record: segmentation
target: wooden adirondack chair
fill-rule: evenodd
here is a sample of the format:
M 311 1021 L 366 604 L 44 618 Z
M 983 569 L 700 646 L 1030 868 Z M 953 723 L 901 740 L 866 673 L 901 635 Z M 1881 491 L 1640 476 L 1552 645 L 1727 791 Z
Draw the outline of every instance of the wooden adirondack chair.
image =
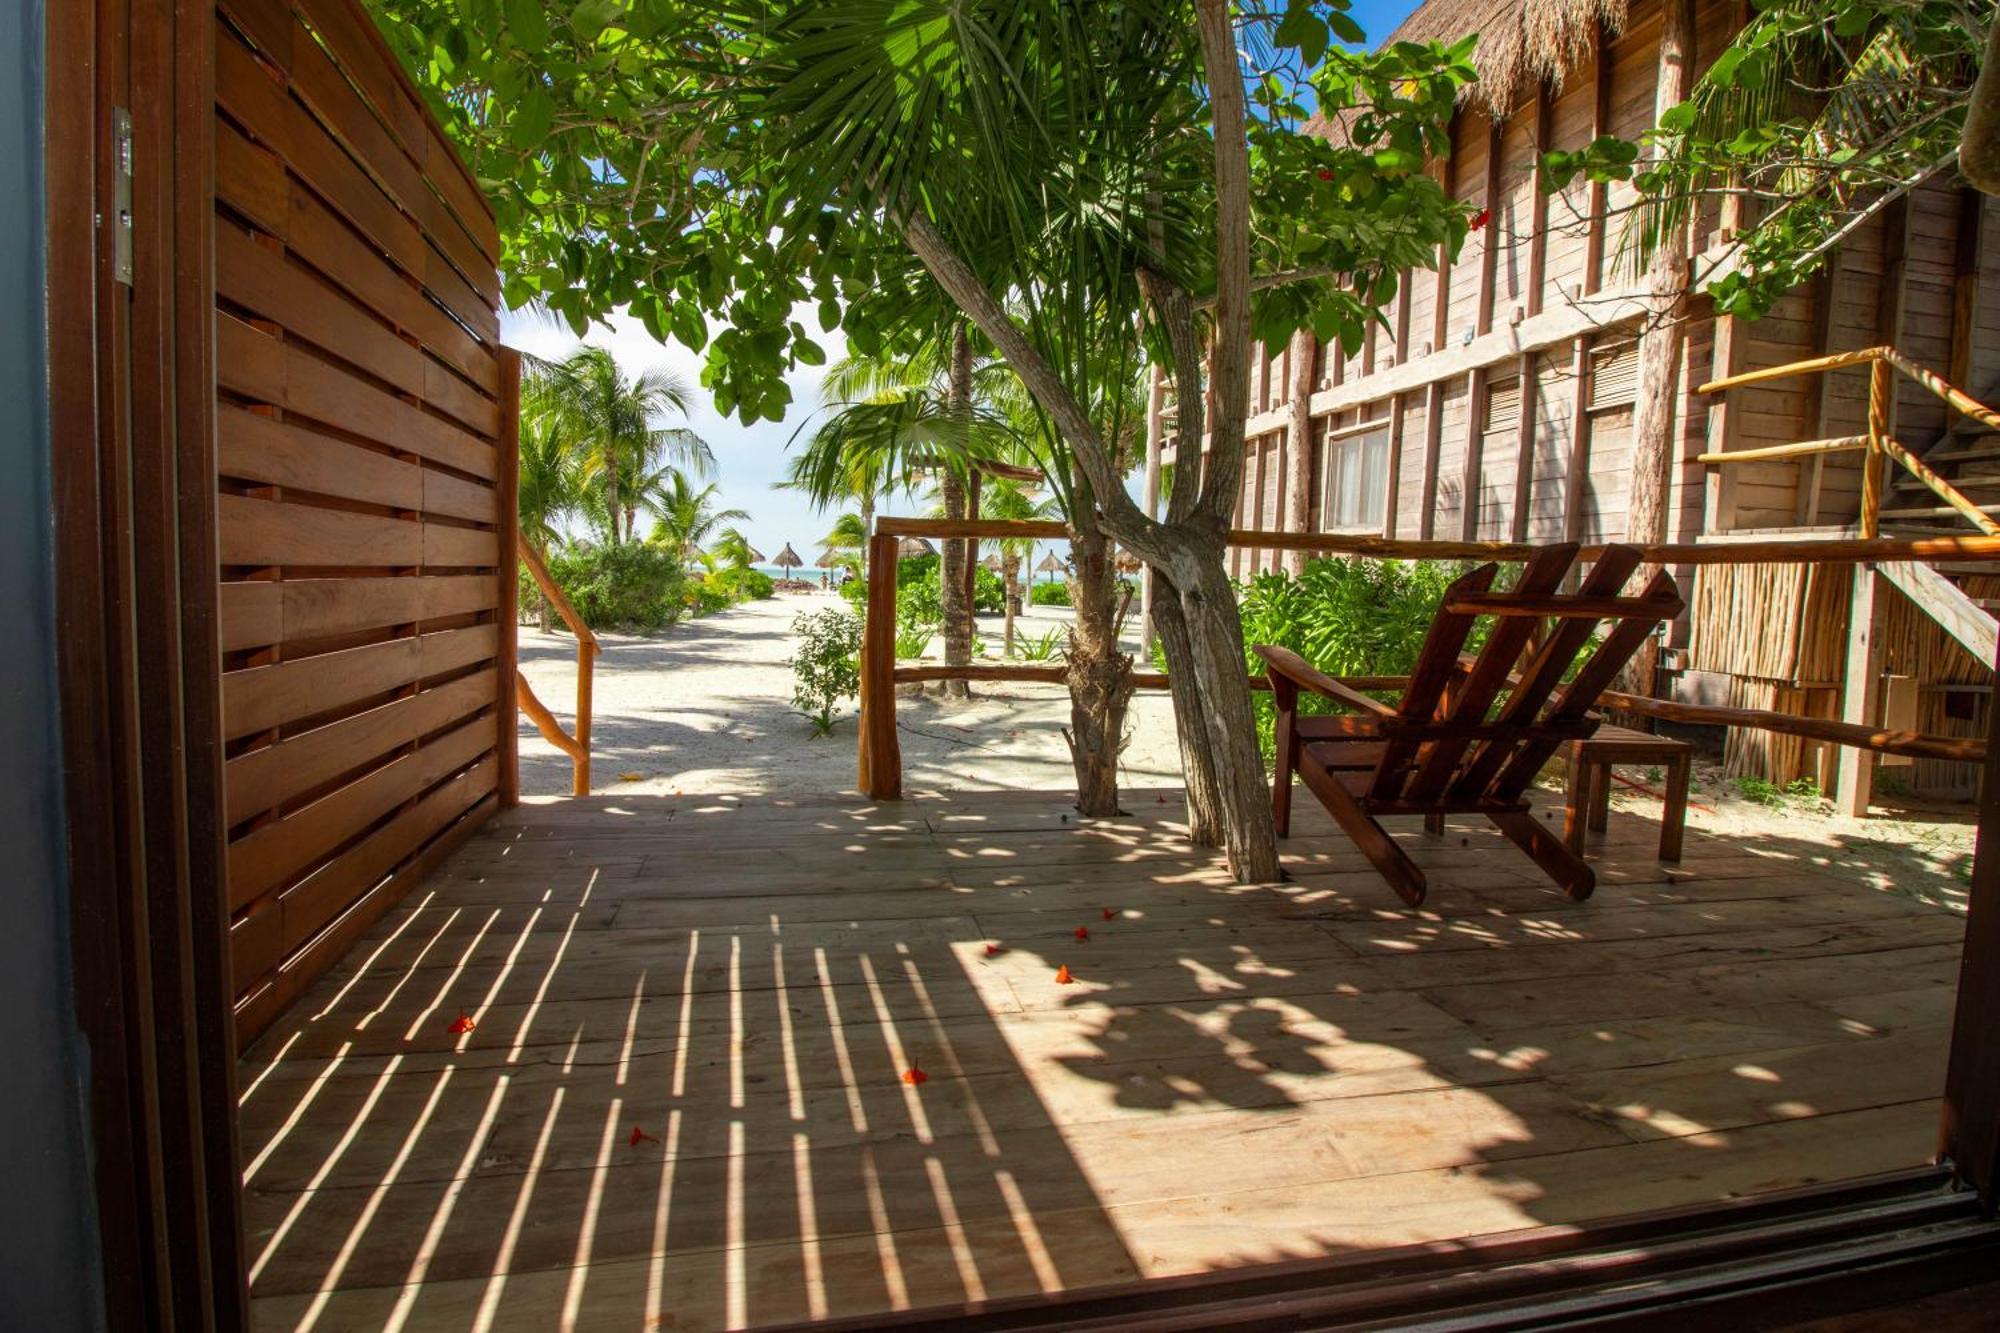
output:
M 1591 707 L 1662 620 L 1672 619 L 1684 607 L 1673 578 L 1661 569 L 1636 598 L 1617 595 L 1640 561 L 1636 547 L 1606 547 L 1574 595 L 1558 591 L 1579 549 L 1566 543 L 1544 548 L 1526 563 L 1517 587 L 1507 593 L 1491 592 L 1498 566 L 1486 563 L 1449 586 L 1399 704 L 1390 706 L 1328 677 L 1287 649 L 1259 644 L 1253 649 L 1267 664 L 1277 706 L 1274 811 L 1279 837 L 1289 835 L 1293 773 L 1297 774 L 1405 901 L 1417 906 L 1426 896 L 1426 877 L 1377 820 L 1382 815 L 1421 814 L 1429 831 L 1441 832 L 1446 814 L 1484 814 L 1574 899 L 1587 898 L 1594 888 L 1594 872 L 1532 814 L 1525 792 L 1543 765 L 1565 741 L 1590 735 L 1601 722 Z M 1301 689 L 1335 700 L 1351 712 L 1303 717 L 1296 710 Z M 1497 617 L 1492 633 L 1476 656 L 1460 656 L 1480 616 Z M 1593 653 L 1589 646 L 1600 621 L 1611 626 Z

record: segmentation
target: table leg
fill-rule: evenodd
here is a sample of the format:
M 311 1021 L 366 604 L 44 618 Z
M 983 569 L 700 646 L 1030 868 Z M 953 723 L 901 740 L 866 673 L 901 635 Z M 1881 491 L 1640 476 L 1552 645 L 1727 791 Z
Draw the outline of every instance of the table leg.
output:
M 1567 750 L 1564 819 L 1564 842 L 1571 852 L 1580 856 L 1583 851 L 1585 836 L 1585 812 L 1589 801 L 1590 767 L 1588 760 L 1582 755 L 1580 743 L 1572 742 Z
M 1588 825 L 1590 830 L 1597 833 L 1605 833 L 1608 828 L 1608 818 L 1613 766 L 1609 761 L 1595 765 L 1595 773 L 1591 783 Z
M 1689 753 L 1683 751 L 1668 765 L 1666 794 L 1662 814 L 1659 859 L 1664 862 L 1679 862 L 1682 857 L 1684 829 L 1691 776 L 1691 759 Z

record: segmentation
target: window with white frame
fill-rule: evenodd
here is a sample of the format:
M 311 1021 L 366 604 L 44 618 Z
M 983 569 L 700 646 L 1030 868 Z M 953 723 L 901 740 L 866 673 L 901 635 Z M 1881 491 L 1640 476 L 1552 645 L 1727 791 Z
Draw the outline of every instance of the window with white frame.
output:
M 1387 477 L 1388 433 L 1385 429 L 1364 434 L 1331 439 L 1326 444 L 1325 526 L 1330 530 L 1366 528 L 1379 530 L 1383 524 Z

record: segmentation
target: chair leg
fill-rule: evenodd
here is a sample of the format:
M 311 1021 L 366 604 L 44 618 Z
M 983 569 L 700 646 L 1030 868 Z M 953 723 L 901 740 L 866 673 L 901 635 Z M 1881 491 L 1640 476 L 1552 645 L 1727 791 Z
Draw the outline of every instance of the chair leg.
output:
M 1431 813 L 1423 816 L 1423 826 L 1426 833 L 1434 835 L 1441 835 L 1446 831 L 1445 815 L 1437 813 Z
M 1301 769 L 1301 776 L 1341 828 L 1405 903 L 1413 907 L 1421 905 L 1427 895 L 1427 882 L 1423 873 L 1381 825 L 1364 811 L 1356 799 L 1331 775 L 1309 763 Z
M 1580 901 L 1590 898 L 1595 886 L 1595 872 L 1542 822 L 1529 812 L 1489 813 L 1491 820 L 1501 832 L 1525 852 L 1572 899 Z
M 1272 810 L 1276 836 L 1283 839 L 1289 836 L 1293 790 L 1293 774 L 1299 766 L 1300 750 L 1296 729 L 1294 707 L 1281 707 L 1278 712 L 1274 734 L 1274 746 L 1276 753 L 1276 771 L 1272 785 Z
M 1663 807 L 1659 857 L 1662 862 L 1676 863 L 1681 860 L 1690 780 L 1691 760 L 1684 752 L 1669 765 L 1665 803 Z
M 1579 752 L 1581 747 L 1573 743 L 1570 748 L 1567 766 L 1564 812 L 1564 842 L 1571 852 L 1579 856 L 1583 854 L 1586 837 L 1587 814 L 1591 798 L 1591 767 Z
M 1602 834 L 1607 832 L 1610 796 L 1613 783 L 1611 763 L 1597 765 L 1590 787 L 1589 815 L 1588 826 L 1592 832 Z

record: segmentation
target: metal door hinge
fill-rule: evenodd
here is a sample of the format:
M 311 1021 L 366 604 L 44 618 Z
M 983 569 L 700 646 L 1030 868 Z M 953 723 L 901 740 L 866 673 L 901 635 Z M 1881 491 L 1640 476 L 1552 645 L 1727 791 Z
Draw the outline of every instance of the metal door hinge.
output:
M 113 168 L 113 223 L 114 277 L 128 286 L 134 282 L 133 195 L 133 125 L 130 110 L 115 106 L 112 110 Z

